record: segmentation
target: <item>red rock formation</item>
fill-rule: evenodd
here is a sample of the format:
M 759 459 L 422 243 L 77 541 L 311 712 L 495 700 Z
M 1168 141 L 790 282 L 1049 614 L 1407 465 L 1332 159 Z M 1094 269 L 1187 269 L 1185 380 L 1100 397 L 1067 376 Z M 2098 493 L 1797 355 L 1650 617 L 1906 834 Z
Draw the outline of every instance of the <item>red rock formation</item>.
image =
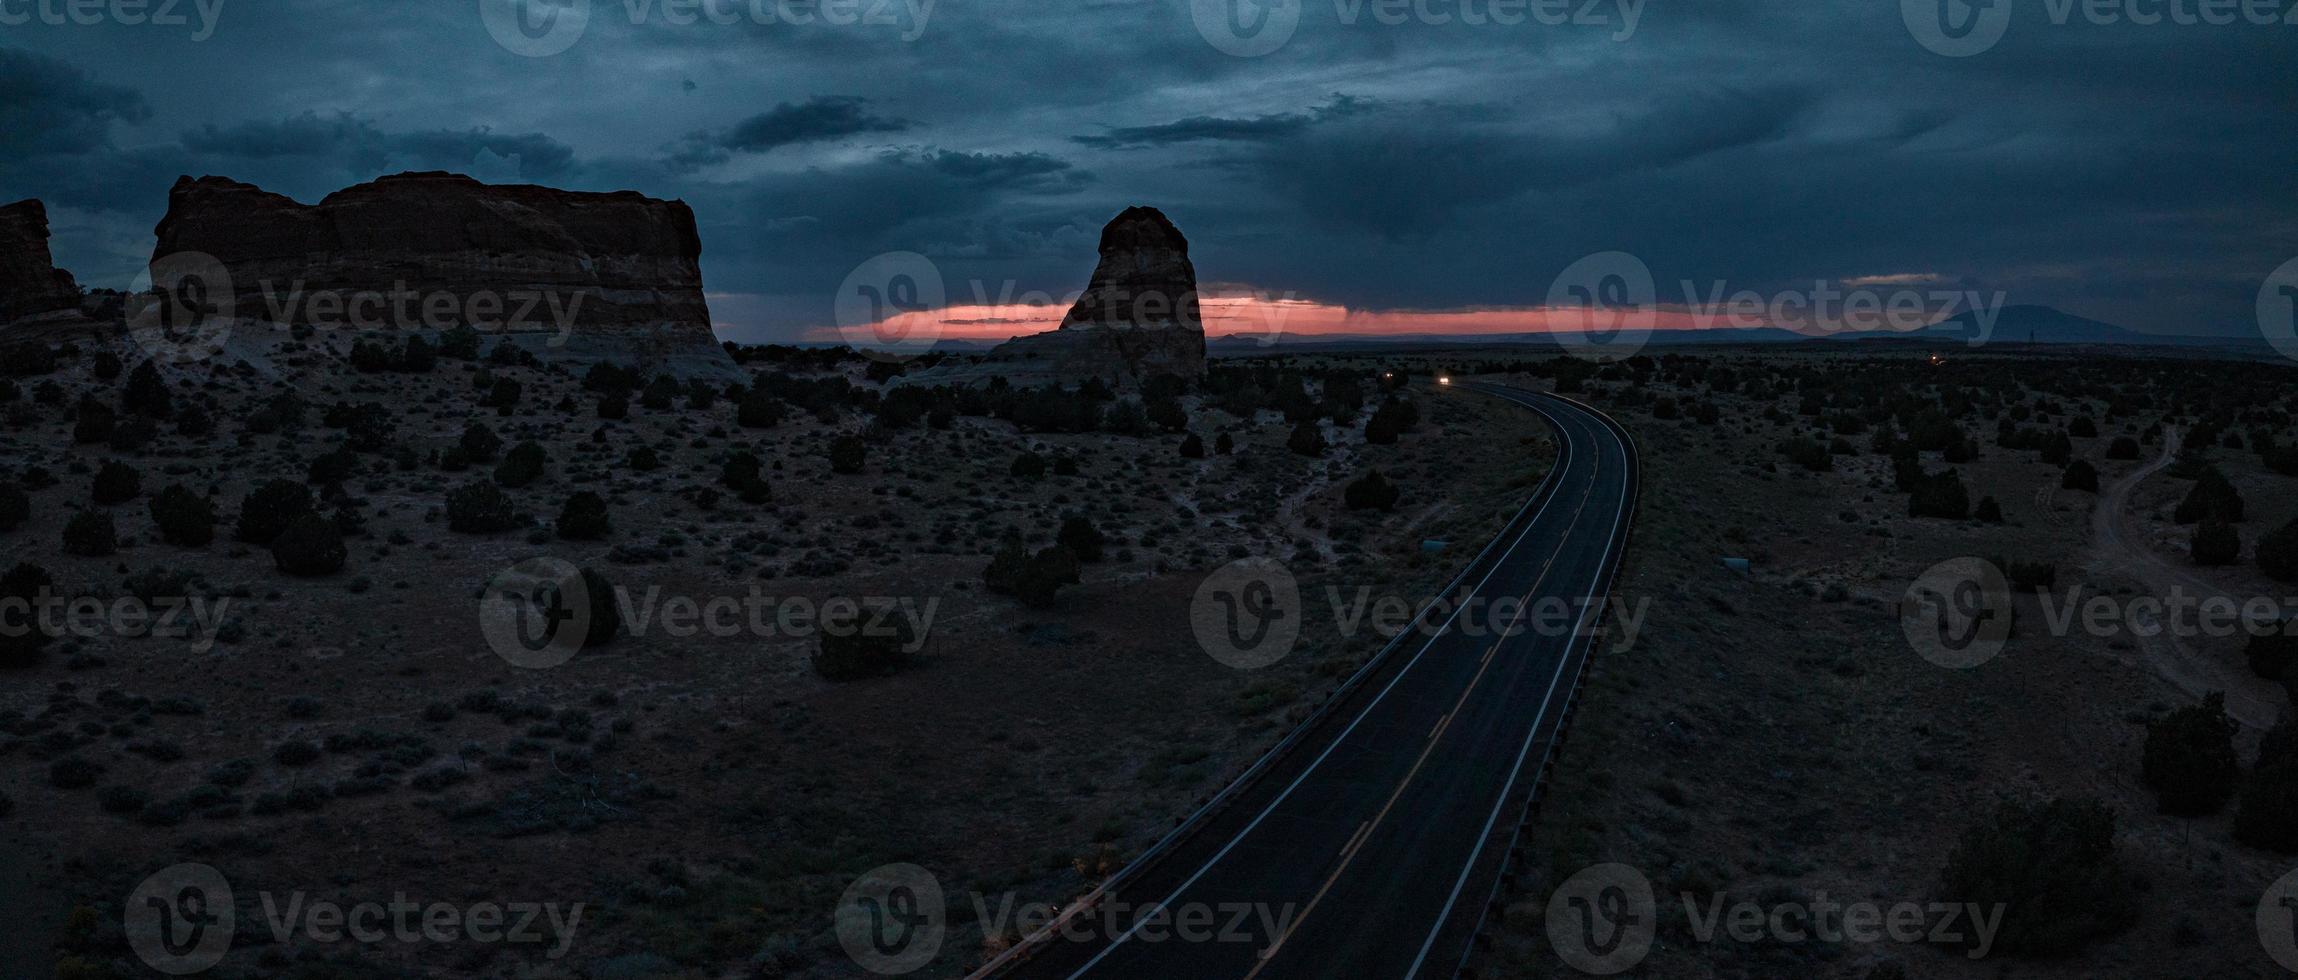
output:
M 732 363 L 714 341 L 698 263 L 700 245 L 692 212 L 683 202 L 658 200 L 634 192 L 590 193 L 527 185 L 487 185 L 466 176 L 434 172 L 398 174 L 337 191 L 313 206 L 221 177 L 180 178 L 171 191 L 168 212 L 156 228 L 155 268 L 188 254 L 211 258 L 228 282 L 228 315 L 239 320 L 358 329 L 438 330 L 463 325 L 512 337 L 545 358 L 606 359 L 676 371 L 732 371 Z
M 29 199 L 0 207 L 0 325 L 22 318 L 63 311 L 78 311 L 82 292 L 69 272 L 54 267 L 50 250 L 47 218 L 42 201 Z
M 1126 209 L 1104 227 L 1099 244 L 1099 260 L 1088 285 L 1056 330 L 1017 338 L 995 347 L 982 362 L 942 366 L 913 376 L 914 383 L 979 383 L 1002 375 L 1013 385 L 1026 387 L 1096 378 L 1130 387 L 1161 373 L 1192 379 L 1204 375 L 1205 341 L 1199 310 L 1196 279 L 1186 240 L 1171 221 L 1155 208 L 1137 206 Z

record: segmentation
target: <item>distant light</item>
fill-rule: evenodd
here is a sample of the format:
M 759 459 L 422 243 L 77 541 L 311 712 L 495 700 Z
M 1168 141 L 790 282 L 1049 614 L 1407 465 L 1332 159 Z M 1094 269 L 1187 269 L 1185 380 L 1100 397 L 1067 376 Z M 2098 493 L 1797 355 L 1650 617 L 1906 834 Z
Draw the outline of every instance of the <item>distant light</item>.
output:
M 1437 380 L 1440 385 L 1448 385 L 1452 382 L 1449 376 L 1439 376 Z

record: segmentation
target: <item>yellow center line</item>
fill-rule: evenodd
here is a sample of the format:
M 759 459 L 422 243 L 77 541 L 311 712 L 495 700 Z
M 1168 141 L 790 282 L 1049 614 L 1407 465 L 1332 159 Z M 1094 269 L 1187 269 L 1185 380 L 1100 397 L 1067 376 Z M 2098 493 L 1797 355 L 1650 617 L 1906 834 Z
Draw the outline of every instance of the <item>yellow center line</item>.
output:
M 1485 653 L 1478 671 L 1463 691 L 1453 710 L 1439 719 L 1422 752 L 1373 819 L 1363 824 L 1340 852 L 1338 865 L 1285 931 L 1267 948 L 1258 954 L 1258 961 L 1243 980 L 1253 980 L 1265 969 L 1272 958 L 1309 917 L 1348 867 L 1374 831 L 1381 825 L 1437 747 L 1441 733 L 1446 730 L 1487 673 L 1500 644 L 1496 642 Z M 1544 583 L 1557 556 L 1552 553 L 1531 587 L 1519 601 L 1519 608 L 1509 627 L 1511 631 L 1524 615 L 1530 598 Z M 1594 485 L 1592 480 L 1565 528 L 1575 528 L 1592 494 Z

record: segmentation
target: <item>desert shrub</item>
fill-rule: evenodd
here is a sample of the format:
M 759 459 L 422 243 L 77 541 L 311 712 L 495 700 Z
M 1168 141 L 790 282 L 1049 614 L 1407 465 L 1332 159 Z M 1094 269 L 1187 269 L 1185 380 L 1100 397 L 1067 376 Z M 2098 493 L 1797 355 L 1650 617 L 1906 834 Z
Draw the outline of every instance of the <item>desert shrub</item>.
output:
M 274 748 L 273 760 L 283 766 L 291 767 L 308 765 L 319 760 L 322 755 L 321 748 L 309 741 L 297 740 L 283 743 Z
M 81 444 L 108 442 L 112 438 L 117 421 L 117 413 L 108 405 L 85 395 L 77 404 L 74 432 L 74 442 Z
M 1058 544 L 1030 554 L 1018 536 L 1008 539 L 984 572 L 985 587 L 992 593 L 1014 596 L 1026 605 L 1042 608 L 1052 605 L 1060 586 L 1080 582 L 1079 561 L 1075 553 Z
M 2096 493 L 2098 489 L 2098 474 L 2096 468 L 2086 460 L 2075 460 L 2067 466 L 2062 475 L 2061 488 Z
M 573 540 L 596 540 L 607 536 L 612 528 L 606 503 L 597 493 L 590 491 L 577 491 L 565 501 L 555 525 L 557 537 Z
M 2298 518 L 2263 536 L 2257 543 L 2255 558 L 2262 572 L 2279 581 L 2298 581 Z
M 515 410 L 523 394 L 522 386 L 516 380 L 504 378 L 494 380 L 483 402 L 485 406 L 495 408 L 499 415 L 509 415 Z M 499 344 L 497 350 L 503 346 Z
M 1034 452 L 1025 450 L 1016 456 L 1009 467 L 1009 476 L 1032 480 L 1041 478 L 1045 474 L 1047 465 L 1044 457 Z
M 1832 454 L 1826 444 L 1811 438 L 1791 438 L 1781 442 L 1778 448 L 1781 454 L 1791 462 L 1813 472 L 1824 472 L 1832 470 Z
M 339 484 L 352 475 L 358 463 L 358 456 L 347 449 L 336 449 L 313 458 L 307 469 L 307 484 L 324 487 L 330 484 Z
M 1145 410 L 1148 422 L 1169 433 L 1180 432 L 1187 428 L 1188 418 L 1187 413 L 1177 398 L 1163 397 L 1151 399 L 1146 405 Z
M 2193 486 L 2174 510 L 2174 520 L 2181 524 L 2192 524 L 2213 519 L 2229 522 L 2240 522 L 2244 515 L 2244 501 L 2236 489 L 2216 467 L 2207 467 L 2200 472 Z
M 2282 629 L 2277 628 L 2263 632 L 2252 633 L 2246 642 L 2245 657 L 2249 668 L 2259 677 L 2282 684 L 2298 697 L 2298 671 L 2292 670 L 2293 666 L 2298 666 L 2298 636 L 2287 635 Z
M 629 410 L 629 402 L 627 396 L 620 392 L 611 392 L 601 396 L 598 401 L 596 413 L 599 418 L 609 420 L 621 420 L 627 418 Z
M 483 423 L 474 421 L 467 424 L 456 445 L 470 462 L 486 462 L 494 460 L 501 447 L 502 439 Z
M 736 422 L 742 428 L 771 428 L 781 421 L 780 401 L 764 390 L 752 390 L 743 395 L 737 406 Z
M 0 484 L 0 532 L 11 531 L 20 526 L 29 519 L 31 512 L 31 498 L 24 488 L 12 483 Z
M 749 492 L 752 487 L 764 484 L 762 462 L 756 454 L 746 450 L 737 450 L 728 454 L 721 464 L 719 482 L 724 486 L 740 494 Z
M 123 369 L 123 362 L 117 354 L 108 350 L 100 350 L 94 354 L 91 363 L 94 376 L 100 380 L 110 381 L 117 378 Z
M 2141 456 L 2139 443 L 2127 434 L 2112 439 L 2104 455 L 2107 460 L 2138 460 Z
M 1375 509 L 1385 511 L 1392 510 L 1401 495 L 1401 490 L 1376 469 L 1344 486 L 1344 503 L 1349 510 Z
M 2092 419 L 2087 416 L 2077 416 L 2070 420 L 2067 433 L 2074 438 L 2095 438 L 2098 434 L 2096 426 Z
M 213 418 L 204 406 L 196 403 L 187 405 L 175 414 L 175 424 L 177 433 L 184 436 L 197 438 L 210 434 L 214 427 Z
M 449 493 L 446 499 L 445 508 L 450 529 L 458 532 L 484 534 L 508 530 L 518 525 L 517 514 L 509 497 L 493 482 L 473 481 Z
M 151 360 L 145 360 L 131 373 L 122 393 L 122 404 L 129 412 L 152 418 L 164 418 L 173 414 L 173 403 L 170 391 Z
M 832 440 L 827 451 L 828 460 L 833 472 L 843 474 L 859 473 L 864 468 L 867 447 L 857 435 L 842 435 Z
M 2190 539 L 2190 555 L 2195 564 L 2203 566 L 2221 566 L 2234 564 L 2239 558 L 2241 542 L 2237 530 L 2231 525 L 2213 516 L 2198 523 Z
M 95 510 L 85 510 L 77 513 L 66 524 L 62 532 L 62 549 L 69 554 L 93 557 L 109 556 L 117 551 L 116 527 L 109 513 Z
M 1983 522 L 2001 524 L 2004 520 L 2004 516 L 1999 502 L 1993 496 L 1984 496 L 1977 504 L 1973 513 L 1974 519 Z
M 630 450 L 625 454 L 624 463 L 625 468 L 637 472 L 646 472 L 658 469 L 663 465 L 656 450 L 650 447 L 638 447 Z
M 149 501 L 150 513 L 164 541 L 171 544 L 188 547 L 203 547 L 213 540 L 216 517 L 212 503 L 205 497 L 179 483 L 171 484 Z
M 1139 402 L 1129 397 L 1112 402 L 1102 414 L 1099 425 L 1102 430 L 1122 435 L 1139 435 L 1149 431 L 1150 421 L 1146 412 Z
M 0 628 L 0 663 L 0 667 L 26 667 L 36 663 L 41 650 L 53 637 L 39 627 L 37 602 L 53 589 L 54 581 L 44 567 L 21 561 L 0 577 Z
M 236 536 L 239 540 L 267 546 L 295 517 L 314 512 L 315 508 L 309 489 L 303 484 L 288 480 L 271 480 L 244 497 L 239 508 L 236 526 Z
M 1318 424 L 1314 418 L 1299 421 L 1288 437 L 1287 448 L 1297 454 L 1309 457 L 1322 457 L 1327 447 Z
M 1074 456 L 1063 454 L 1053 457 L 1051 464 L 1051 473 L 1057 477 L 1066 477 L 1079 475 L 1079 463 Z
M 1950 469 L 1933 474 L 1927 473 L 1920 478 L 1910 492 L 1909 515 L 1913 517 L 1934 517 L 1959 520 L 1968 516 L 1970 507 L 1969 493 L 1956 470 Z
M 1221 432 L 1216 436 L 1214 450 L 1217 455 L 1230 455 L 1234 449 L 1234 440 L 1231 434 L 1227 432 Z
M 2278 853 L 2298 852 L 2298 727 L 2286 718 L 2262 735 L 2251 775 L 2244 781 L 2233 823 L 2233 835 L 2237 841 Z
M 310 577 L 330 575 L 341 569 L 348 554 L 341 531 L 337 524 L 316 513 L 305 513 L 294 518 L 270 543 L 276 567 L 287 574 Z
M 1180 445 L 1178 451 L 1180 456 L 1185 459 L 1203 459 L 1206 453 L 1204 442 L 1198 434 L 1191 432 L 1185 436 Z
M 494 471 L 494 480 L 502 486 L 515 489 L 530 485 L 542 476 L 547 462 L 547 457 L 542 445 L 532 440 L 525 440 L 520 442 L 507 453 Z
M 1939 899 L 1981 908 L 2003 907 L 1993 951 L 2014 956 L 2053 956 L 2074 952 L 2092 940 L 2123 931 L 2137 918 L 2136 884 L 2122 868 L 2115 852 L 2115 817 L 2111 809 L 2095 799 L 2056 799 L 2046 803 L 2007 803 L 1962 834 L 1943 871 Z M 1977 935 L 1966 935 L 1966 943 L 1977 944 Z
M 1095 562 L 1102 558 L 1106 541 L 1104 534 L 1082 515 L 1070 515 L 1064 519 L 1057 533 L 1056 542 L 1076 555 L 1079 560 L 1085 562 Z
M 851 614 L 824 619 L 818 628 L 819 645 L 812 658 L 813 669 L 826 680 L 841 681 L 895 673 L 908 663 L 918 638 L 909 622 L 897 616 L 880 615 L 878 611 L 863 609 Z
M 132 499 L 141 494 L 140 474 L 136 469 L 113 459 L 105 463 L 94 476 L 91 487 L 91 497 L 97 504 L 110 505 Z
M 2238 727 L 2224 711 L 2224 694 L 2213 691 L 2199 704 L 2179 708 L 2149 723 L 2143 756 L 2142 779 L 2156 794 L 2160 812 L 2178 816 L 2204 816 L 2218 812 L 2233 793 L 2238 776 L 2238 764 L 2232 741 Z
M 2064 431 L 2054 431 L 2043 437 L 2040 447 L 2040 461 L 2052 465 L 2064 465 L 2070 462 L 2073 447 L 2070 439 Z

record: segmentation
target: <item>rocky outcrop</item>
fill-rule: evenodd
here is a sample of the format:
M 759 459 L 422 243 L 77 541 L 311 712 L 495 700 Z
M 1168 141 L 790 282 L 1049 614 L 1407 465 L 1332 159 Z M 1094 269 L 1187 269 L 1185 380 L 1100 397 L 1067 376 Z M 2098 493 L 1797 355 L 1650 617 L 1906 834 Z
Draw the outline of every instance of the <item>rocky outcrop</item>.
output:
M 206 303 L 236 322 L 430 332 L 466 325 L 511 339 L 546 359 L 582 362 L 605 360 L 686 375 L 735 373 L 734 365 L 714 340 L 699 267 L 700 244 L 692 211 L 682 202 L 657 200 L 631 191 L 593 194 L 529 185 L 489 185 L 456 173 L 403 173 L 340 190 L 311 205 L 221 177 L 180 178 L 171 190 L 168 211 L 156 228 L 155 280 L 193 273 L 210 282 Z
M 62 313 L 76 315 L 83 295 L 70 273 L 54 267 L 50 250 L 47 217 L 42 201 L 29 199 L 0 207 L 0 324 L 27 318 Z
M 1137 206 L 1126 209 L 1104 226 L 1099 243 L 1099 260 L 1087 287 L 1055 330 L 1016 338 L 996 347 L 979 362 L 943 365 L 912 376 L 916 384 L 971 384 L 1001 375 L 1018 388 L 1057 383 L 1071 384 L 1095 377 L 1128 388 L 1161 373 L 1194 380 L 1205 373 L 1205 339 L 1199 312 L 1196 279 L 1186 240 L 1170 220 L 1155 208 Z

